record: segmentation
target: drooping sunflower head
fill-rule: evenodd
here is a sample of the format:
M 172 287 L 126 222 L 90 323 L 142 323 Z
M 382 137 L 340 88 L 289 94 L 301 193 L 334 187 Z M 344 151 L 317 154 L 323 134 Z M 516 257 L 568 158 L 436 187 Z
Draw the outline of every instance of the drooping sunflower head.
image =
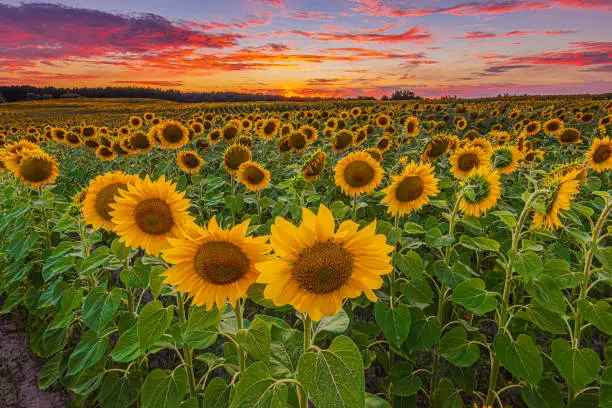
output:
M 157 131 L 157 139 L 159 140 L 161 147 L 168 149 L 176 149 L 181 147 L 189 141 L 189 131 L 181 122 L 175 121 L 166 121 L 156 127 Z
M 510 174 L 518 168 L 519 162 L 522 159 L 523 155 L 517 147 L 512 145 L 496 147 L 491 153 L 490 158 L 491 166 L 502 174 Z
M 484 150 L 475 146 L 466 146 L 457 149 L 454 154 L 450 158 L 452 174 L 457 178 L 465 177 L 475 168 L 483 166 L 488 167 L 490 162 L 488 156 Z
M 319 149 L 305 160 L 302 170 L 303 177 L 306 181 L 311 182 L 318 178 L 323 172 L 325 168 L 327 157 L 326 153 L 320 149 Z
M 246 147 L 239 145 L 232 145 L 225 150 L 224 157 L 224 166 L 227 171 L 231 174 L 235 174 L 238 170 L 239 166 L 243 163 L 252 159 L 251 150 Z
M 551 119 L 546 122 L 543 124 L 544 133 L 550 136 L 556 136 L 560 135 L 564 128 L 564 123 L 562 120 L 556 119 Z
M 392 176 L 392 181 L 390 185 L 383 190 L 385 197 L 380 202 L 388 207 L 387 212 L 395 216 L 400 216 L 421 209 L 424 205 L 428 204 L 431 198 L 439 193 L 438 185 L 439 181 L 434 175 L 434 167 L 428 163 L 417 164 L 411 161 L 404 169 L 400 175 Z
M 559 216 L 562 210 L 569 210 L 571 201 L 579 192 L 579 187 L 581 182 L 578 177 L 579 170 L 568 171 L 565 175 L 558 174 L 550 176 L 545 182 L 548 192 L 543 200 L 543 205 L 545 209 L 545 214 L 536 210 L 534 216 L 533 220 L 536 227 L 550 231 L 563 226 Z
M 277 217 L 271 228 L 271 243 L 274 250 L 276 259 L 255 264 L 260 273 L 257 282 L 266 284 L 263 295 L 279 306 L 289 304 L 300 312 L 308 314 L 314 321 L 318 321 L 324 316 L 333 316 L 340 311 L 344 299 L 357 297 L 364 293 L 372 302 L 377 300 L 373 290 L 381 287 L 383 282 L 381 276 L 391 272 L 390 257 L 393 247 L 387 244 L 384 235 L 375 234 L 375 222 L 360 230 L 358 225 L 352 221 L 344 221 L 336 231 L 333 215 L 327 207 L 321 205 L 317 215 L 304 207 L 301 226 L 297 227 L 281 217 Z
M 194 220 L 189 213 L 190 202 L 184 198 L 185 192 L 176 192 L 176 185 L 166 180 L 163 176 L 156 181 L 152 181 L 147 174 L 144 180 L 137 179 L 133 184 L 127 184 L 127 190 L 120 190 L 113 203 L 109 204 L 111 220 L 115 225 L 114 230 L 119 236 L 120 240 L 132 248 L 141 248 L 151 255 L 155 256 L 168 247 L 168 238 L 182 237 L 193 226 Z
M 163 273 L 167 284 L 174 285 L 176 291 L 187 293 L 195 306 L 205 306 L 209 311 L 215 304 L 220 311 L 227 302 L 234 306 L 239 299 L 246 298 L 248 288 L 258 279 L 259 272 L 254 265 L 268 260 L 270 248 L 267 243 L 268 237 L 247 237 L 249 220 L 230 229 L 222 229 L 213 217 L 206 228 L 192 228 L 185 238 L 170 238 L 168 247 L 163 251 L 163 258 L 173 266 Z
M 15 176 L 20 180 L 22 184 L 35 188 L 54 183 L 59 173 L 59 166 L 56 160 L 48 154 L 42 151 L 30 153 L 23 157 L 14 172 Z
M 387 151 L 392 147 L 393 143 L 393 142 L 389 136 L 382 136 L 377 142 L 375 147 L 383 153 Z
M 118 171 L 108 173 L 98 176 L 91 180 L 88 187 L 86 188 L 82 211 L 85 222 L 90 225 L 96 230 L 102 228 L 111 232 L 114 226 L 110 213 L 111 209 L 110 204 L 113 204 L 120 190 L 126 190 L 129 184 L 134 184 L 139 178 L 134 175 L 129 175 Z
M 556 135 L 558 140 L 561 144 L 568 145 L 578 143 L 582 143 L 580 130 L 573 128 L 565 128 L 560 132 Z
M 609 136 L 604 138 L 596 138 L 594 139 L 590 148 L 586 153 L 586 164 L 592 169 L 597 172 L 602 172 L 606 170 L 612 169 L 612 141 Z
M 574 163 L 568 163 L 556 166 L 550 173 L 549 177 L 553 178 L 556 176 L 564 176 L 571 172 L 577 171 L 576 177 L 580 182 L 584 182 L 587 178 L 588 174 L 588 169 L 584 164 L 577 161 L 572 162 Z
M 265 189 L 269 184 L 271 179 L 269 171 L 256 162 L 248 160 L 240 165 L 237 172 L 237 178 L 248 190 L 256 192 Z
M 475 169 L 466 176 L 461 182 L 463 193 L 464 193 L 459 205 L 460 210 L 466 214 L 471 216 L 478 217 L 485 214 L 489 209 L 493 208 L 501 197 L 500 175 L 498 171 L 492 170 L 485 167 L 481 167 Z
M 419 133 L 419 119 L 413 116 L 411 116 L 407 118 L 406 119 L 404 123 L 404 136 L 407 137 L 416 137 Z
M 365 127 L 359 127 L 355 132 L 355 134 L 354 145 L 357 146 L 361 145 L 367 138 L 368 136 L 367 131 Z
M 345 130 L 340 130 L 335 136 L 332 144 L 332 148 L 334 152 L 339 153 L 343 152 L 353 145 L 354 137 L 353 131 Z
M 189 174 L 194 174 L 199 172 L 202 167 L 204 163 L 203 159 L 195 152 L 190 150 L 185 150 L 179 152 L 177 156 L 177 163 L 181 170 Z
M 374 191 L 380 185 L 384 171 L 379 162 L 373 159 L 369 153 L 362 151 L 358 151 L 349 154 L 337 162 L 334 172 L 335 174 L 335 184 L 340 187 L 345 194 L 352 197 L 364 193 L 368 194 Z

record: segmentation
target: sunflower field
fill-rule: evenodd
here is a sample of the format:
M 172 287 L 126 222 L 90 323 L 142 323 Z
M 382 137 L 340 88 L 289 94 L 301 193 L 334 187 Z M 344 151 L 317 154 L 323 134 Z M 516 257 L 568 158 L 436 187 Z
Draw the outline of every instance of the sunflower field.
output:
M 26 325 L 29 352 L 45 360 L 37 382 L 41 389 L 70 390 L 73 407 L 265 408 L 506 407 L 612 407 L 612 247 L 612 101 L 593 96 L 404 102 L 352 101 L 300 103 L 184 104 L 147 100 L 63 100 L 0 105 L 0 313 L 11 314 Z

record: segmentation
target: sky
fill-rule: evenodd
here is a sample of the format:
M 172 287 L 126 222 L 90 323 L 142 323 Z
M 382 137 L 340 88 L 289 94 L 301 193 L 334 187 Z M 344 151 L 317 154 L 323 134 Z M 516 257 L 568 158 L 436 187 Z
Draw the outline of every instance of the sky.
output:
M 409 89 L 424 97 L 458 96 L 463 97 L 483 97 L 504 94 L 548 94 L 603 93 L 612 91 L 612 0 L 287 0 L 64 0 L 60 2 L 39 2 L 0 0 L 0 85 L 50 85 L 59 87 L 100 86 L 143 86 L 191 91 L 223 91 L 254 92 L 292 96 L 343 97 L 388 95 L 397 89 Z

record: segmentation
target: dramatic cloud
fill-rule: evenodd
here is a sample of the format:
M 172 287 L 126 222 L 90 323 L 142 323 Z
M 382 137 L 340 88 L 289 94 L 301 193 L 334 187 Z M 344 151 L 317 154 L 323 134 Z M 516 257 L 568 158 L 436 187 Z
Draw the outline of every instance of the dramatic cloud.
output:
M 116 80 L 111 82 L 112 84 L 125 85 L 151 86 L 166 87 L 178 87 L 183 86 L 184 82 L 182 81 L 151 81 L 129 80 Z
M 464 36 L 454 38 L 456 39 L 477 40 L 481 39 L 498 38 L 503 38 L 520 37 L 534 35 L 548 35 L 552 36 L 559 35 L 575 34 L 581 32 L 578 30 L 547 30 L 543 31 L 533 30 L 515 30 L 500 34 L 486 32 L 480 31 L 476 31 L 466 32 Z
M 513 64 L 555 65 L 583 66 L 600 65 L 607 65 L 612 64 L 612 42 L 575 42 L 571 44 L 573 48 L 569 50 L 562 51 L 548 52 L 536 55 L 510 58 L 506 63 Z
M 290 34 L 304 37 L 318 41 L 348 41 L 362 43 L 400 43 L 405 42 L 420 43 L 432 40 L 432 36 L 425 27 L 414 26 L 399 34 L 364 33 L 324 32 L 310 32 L 298 30 L 278 31 L 274 34 L 281 35 Z

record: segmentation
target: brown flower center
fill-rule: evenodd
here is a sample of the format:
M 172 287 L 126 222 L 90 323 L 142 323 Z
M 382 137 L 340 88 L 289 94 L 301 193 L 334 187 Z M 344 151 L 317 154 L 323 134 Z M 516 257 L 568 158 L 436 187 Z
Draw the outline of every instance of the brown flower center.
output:
M 344 180 L 349 186 L 359 188 L 368 185 L 373 179 L 375 175 L 375 171 L 374 170 L 369 163 L 361 161 L 353 161 L 346 166 L 344 170 Z
M 263 181 L 265 177 L 265 173 L 260 169 L 257 167 L 252 165 L 247 167 L 244 170 L 244 176 L 248 183 L 253 185 L 257 185 Z
M 165 126 L 162 132 L 162 136 L 164 140 L 170 143 L 178 143 L 183 139 L 184 135 L 183 130 L 177 125 L 171 124 L 166 126 Z
M 321 295 L 333 292 L 341 287 L 348 282 L 353 270 L 354 256 L 343 248 L 341 244 L 329 243 L 318 243 L 314 246 L 303 250 L 297 260 L 292 271 L 292 277 L 298 282 L 301 287 L 310 292 Z
M 39 182 L 43 181 L 47 179 L 51 176 L 52 172 L 52 164 L 50 161 L 40 158 L 27 158 L 22 161 L 21 166 L 21 174 L 23 178 L 27 181 L 32 182 Z
M 107 186 L 100 190 L 96 197 L 95 202 L 95 208 L 97 213 L 103 218 L 107 220 L 111 220 L 111 217 L 109 213 L 113 209 L 109 206 L 115 202 L 115 198 L 118 193 L 119 189 L 127 189 L 127 184 L 121 183 L 114 183 Z
M 480 163 L 479 159 L 477 155 L 477 154 L 472 153 L 468 153 L 463 155 L 459 157 L 458 163 L 459 167 L 462 171 L 467 172 L 478 166 Z
M 196 168 L 200 165 L 200 161 L 198 157 L 195 154 L 191 153 L 186 153 L 186 154 L 182 156 L 182 162 L 184 166 L 190 169 L 192 169 Z
M 166 202 L 158 198 L 149 198 L 138 203 L 134 211 L 136 220 L 136 223 L 141 230 L 150 235 L 163 235 L 169 232 L 174 225 L 174 221 L 171 208 Z
M 238 246 L 226 241 L 214 241 L 203 244 L 197 251 L 194 260 L 194 265 L 196 273 L 203 279 L 214 284 L 221 285 L 230 284 L 237 281 L 249 272 L 249 259 Z
M 401 202 L 410 202 L 420 198 L 424 191 L 424 182 L 420 177 L 416 176 L 409 176 L 400 182 L 397 187 L 395 193 L 397 199 Z
M 592 157 L 593 157 L 593 161 L 596 163 L 602 163 L 606 161 L 611 156 L 612 152 L 612 148 L 608 145 L 602 145 L 597 148 Z

